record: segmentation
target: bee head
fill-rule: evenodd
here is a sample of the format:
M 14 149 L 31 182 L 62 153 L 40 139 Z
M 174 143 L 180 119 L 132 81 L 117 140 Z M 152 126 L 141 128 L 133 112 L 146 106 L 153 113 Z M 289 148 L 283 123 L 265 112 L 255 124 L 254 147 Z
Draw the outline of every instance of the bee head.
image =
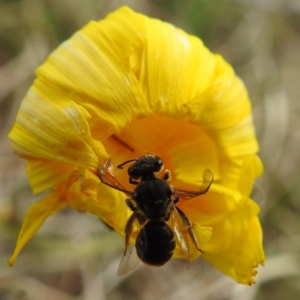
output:
M 128 163 L 129 162 L 134 161 L 134 162 L 128 169 L 128 176 L 134 179 L 138 179 L 142 177 L 143 176 L 149 175 L 156 172 L 160 172 L 163 168 L 163 162 L 161 158 L 152 154 L 147 154 L 145 155 L 140 157 L 136 159 L 127 161 L 117 167 L 121 169 L 122 169 L 124 165 Z

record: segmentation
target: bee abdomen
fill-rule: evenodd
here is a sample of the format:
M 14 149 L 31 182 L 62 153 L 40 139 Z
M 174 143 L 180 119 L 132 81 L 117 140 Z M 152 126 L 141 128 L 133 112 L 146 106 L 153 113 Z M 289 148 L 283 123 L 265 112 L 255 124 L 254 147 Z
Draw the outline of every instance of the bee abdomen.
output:
M 172 230 L 165 222 L 161 221 L 156 221 L 150 220 L 142 229 L 139 233 L 136 240 L 136 248 L 138 257 L 145 263 L 149 265 L 160 266 L 164 264 L 171 259 L 176 245 L 175 240 L 174 234 Z

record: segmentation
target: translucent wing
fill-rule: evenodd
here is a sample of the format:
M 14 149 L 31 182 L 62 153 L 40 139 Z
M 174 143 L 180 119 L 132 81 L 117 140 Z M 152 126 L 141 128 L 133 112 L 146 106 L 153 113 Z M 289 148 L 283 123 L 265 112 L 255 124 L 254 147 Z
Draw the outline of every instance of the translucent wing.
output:
M 188 262 L 190 258 L 189 243 L 188 245 L 187 233 L 187 229 L 183 222 L 183 221 L 178 212 L 176 206 L 175 208 L 175 204 L 173 210 L 171 217 L 172 224 L 175 235 L 176 238 L 179 243 L 184 254 L 184 257 Z
M 139 225 L 137 219 L 138 212 L 136 210 L 129 218 L 125 227 L 125 248 L 124 253 L 121 259 L 117 274 L 119 275 L 123 275 L 127 273 L 139 265 L 140 260 L 137 255 L 135 246 L 130 244 L 129 244 L 132 233 L 135 226 L 133 225 L 136 225 L 139 229 Z
M 174 206 L 174 210 L 172 214 L 172 218 L 173 228 L 176 238 L 179 242 L 181 246 L 184 256 L 184 258 L 188 261 L 190 261 L 190 250 L 188 240 L 189 235 L 191 239 L 196 248 L 202 253 L 203 253 L 199 246 L 195 233 L 194 233 L 192 225 L 189 220 L 184 213 L 180 208 Z
M 107 185 L 126 194 L 127 196 L 131 197 L 133 193 L 133 192 L 126 190 L 119 182 L 113 174 L 113 168 L 111 164 L 111 159 L 109 158 L 102 163 L 100 165 L 98 168 L 98 175 L 102 183 L 106 184 Z
M 176 196 L 181 199 L 188 200 L 189 200 L 200 195 L 207 193 L 213 181 L 213 174 L 210 169 L 206 169 L 203 173 L 203 181 L 199 191 L 189 191 L 178 189 L 175 188 L 174 191 Z
M 202 253 L 204 252 L 200 249 L 198 242 L 196 236 L 193 230 L 193 227 L 189 220 L 184 213 L 180 208 L 176 207 L 177 211 L 178 214 L 188 233 L 197 249 Z
M 128 245 L 125 250 L 124 253 L 124 254 L 121 259 L 117 273 L 118 276 L 124 275 L 135 268 L 136 267 L 137 267 L 140 262 L 140 260 L 137 255 L 135 246 L 133 245 Z

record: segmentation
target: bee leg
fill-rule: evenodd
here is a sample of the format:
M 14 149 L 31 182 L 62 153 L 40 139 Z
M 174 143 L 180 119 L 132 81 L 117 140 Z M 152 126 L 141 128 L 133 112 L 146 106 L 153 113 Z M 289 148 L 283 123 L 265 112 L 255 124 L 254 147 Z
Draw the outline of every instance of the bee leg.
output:
M 135 212 L 136 208 L 136 207 L 132 201 L 131 199 L 126 199 L 126 201 L 125 201 L 127 205 L 131 210 L 131 211 Z
M 174 204 L 178 203 L 180 199 L 181 198 L 179 198 L 174 195 L 171 196 L 174 197 L 170 199 L 172 199 Z M 176 206 L 176 208 L 177 208 L 177 207 Z
M 198 250 L 202 253 L 204 253 L 203 250 L 201 250 L 197 242 L 197 240 L 192 228 L 192 225 L 189 220 L 181 209 L 176 206 L 176 208 L 178 212 L 181 219 L 186 227 L 191 238 L 194 244 Z
M 166 181 L 170 179 L 171 178 L 171 174 L 170 170 L 166 170 L 164 176 L 163 175 L 162 180 Z
M 133 180 L 130 176 L 129 178 L 129 183 L 134 185 L 138 185 L 139 183 L 140 182 Z
M 134 212 L 135 216 L 135 217 L 138 221 L 139 224 L 142 225 L 146 222 L 146 217 L 139 211 L 137 211 L 137 207 L 135 202 L 130 199 L 126 199 L 126 203 L 129 208 Z

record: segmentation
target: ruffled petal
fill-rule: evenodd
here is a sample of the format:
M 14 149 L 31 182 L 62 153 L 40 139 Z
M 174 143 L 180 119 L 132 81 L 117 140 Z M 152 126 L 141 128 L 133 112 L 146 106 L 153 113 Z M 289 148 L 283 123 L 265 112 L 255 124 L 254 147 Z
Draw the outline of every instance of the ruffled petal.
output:
M 74 179 L 77 175 L 78 180 L 73 183 L 68 190 L 68 196 L 69 206 L 79 211 L 84 211 L 97 216 L 112 227 L 118 232 L 123 235 L 124 234 L 125 224 L 132 213 L 127 206 L 125 202 L 126 198 L 125 194 L 99 182 L 99 178 L 93 173 L 87 170 L 82 169 L 75 173 L 74 174 Z
M 81 30 L 74 34 L 72 38 L 60 46 L 36 72 L 43 84 L 51 84 L 56 87 L 60 87 L 63 94 L 67 95 L 71 93 L 76 102 L 86 108 L 93 117 L 91 127 L 97 138 L 104 139 L 114 132 L 118 132 L 130 122 L 134 115 L 143 115 L 150 112 L 143 93 L 139 87 L 134 68 L 130 63 L 133 55 L 137 55 L 142 49 L 145 39 L 141 31 L 143 24 L 140 17 L 129 9 L 124 7 L 116 13 L 110 14 L 104 21 L 96 22 L 91 22 Z
M 64 162 L 83 167 L 95 169 L 99 164 L 99 158 L 104 159 L 107 155 L 104 148 L 101 143 L 93 139 L 90 133 L 88 121 L 89 115 L 85 109 L 77 104 L 66 96 L 58 92 L 58 90 L 48 85 L 44 85 L 37 81 L 28 93 L 21 105 L 13 128 L 9 134 L 9 138 L 12 139 L 15 152 L 20 156 L 29 159 L 38 159 L 38 158 Z
M 211 238 L 206 247 L 206 251 L 203 257 L 213 265 L 236 280 L 241 283 L 250 285 L 255 282 L 253 278 L 256 274 L 255 268 L 260 264 L 264 264 L 264 253 L 262 247 L 262 230 L 257 215 L 259 211 L 259 207 L 251 200 L 247 200 L 241 205 L 231 214 L 230 214 L 225 222 L 221 222 L 213 228 L 213 233 Z
M 198 94 L 204 91 L 212 80 L 214 73 L 214 56 L 203 45 L 201 41 L 195 37 L 191 36 L 169 24 L 153 19 L 142 17 L 145 23 L 147 42 L 141 70 L 141 82 L 144 92 L 147 96 L 153 111 L 160 114 L 163 113 L 176 118 L 182 118 L 185 112 L 185 108 L 184 104 Z
M 189 108 L 190 121 L 210 129 L 210 133 L 215 142 L 220 145 L 220 149 L 227 157 L 239 157 L 252 154 L 258 152 L 258 144 L 255 135 L 251 114 L 251 106 L 244 84 L 238 79 L 229 65 L 224 60 L 221 56 L 215 55 L 215 73 L 214 80 L 211 85 L 205 93 L 201 94 L 191 102 L 186 104 Z M 199 105 L 200 111 L 197 110 Z
M 239 204 L 241 200 L 242 196 L 236 191 L 231 190 L 219 185 L 213 185 L 208 193 L 204 195 L 199 196 L 190 200 L 182 200 L 177 204 L 185 213 L 188 217 L 192 223 L 196 223 L 202 226 L 211 226 L 216 224 L 222 221 L 225 221 L 228 216 Z

